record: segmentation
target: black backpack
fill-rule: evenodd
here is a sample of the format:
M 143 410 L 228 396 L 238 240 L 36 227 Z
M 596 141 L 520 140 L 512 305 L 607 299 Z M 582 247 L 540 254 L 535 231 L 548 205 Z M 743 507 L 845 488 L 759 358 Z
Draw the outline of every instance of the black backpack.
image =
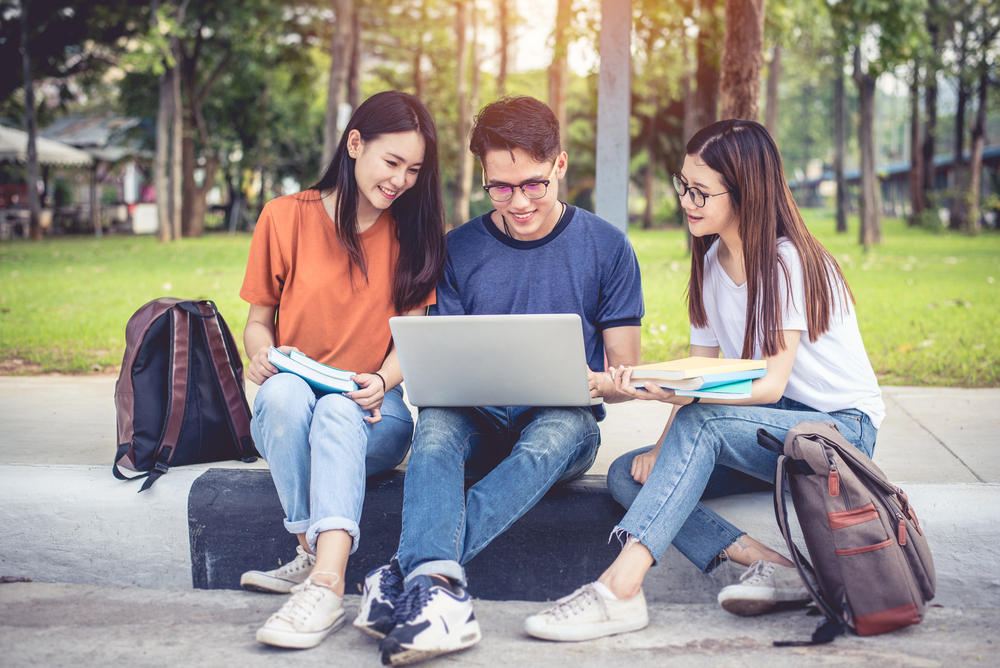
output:
M 115 394 L 118 444 L 112 471 L 120 481 L 147 477 L 139 492 L 146 490 L 172 466 L 235 459 L 250 463 L 258 458 L 250 433 L 250 410 L 245 396 L 242 361 L 230 330 L 213 302 L 162 298 L 146 303 L 130 319 L 126 328 L 126 348 Z M 119 465 L 144 474 L 129 479 L 118 469 Z

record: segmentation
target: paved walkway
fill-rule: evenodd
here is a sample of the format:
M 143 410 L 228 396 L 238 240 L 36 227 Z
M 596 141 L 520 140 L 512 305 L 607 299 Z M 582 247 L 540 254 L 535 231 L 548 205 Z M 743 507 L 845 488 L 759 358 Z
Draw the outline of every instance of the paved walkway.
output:
M 176 469 L 143 496 L 110 476 L 115 440 L 114 377 L 0 377 L 0 576 L 30 573 L 34 583 L 0 584 L 0 654 L 3 666 L 40 665 L 104 666 L 117 661 L 139 666 L 297 665 L 324 664 L 379 665 L 372 642 L 348 627 L 313 651 L 287 653 L 255 644 L 252 631 L 281 603 L 279 598 L 241 592 L 191 590 L 187 557 L 186 493 L 193 479 L 215 464 Z M 751 619 L 735 618 L 710 605 L 651 604 L 651 626 L 643 632 L 568 646 L 529 640 L 520 629 L 524 617 L 540 609 L 537 603 L 479 601 L 476 609 L 486 637 L 478 648 L 425 665 L 613 665 L 617 663 L 688 666 L 771 665 L 780 668 L 818 662 L 897 666 L 1000 665 L 1000 569 L 995 558 L 1000 541 L 1000 389 L 884 388 L 888 414 L 878 437 L 875 460 L 894 482 L 917 490 L 934 521 L 934 545 L 946 545 L 936 559 L 946 607 L 932 607 L 921 626 L 877 638 L 845 637 L 826 647 L 776 649 L 771 640 L 808 637 L 817 619 L 795 611 Z M 592 473 L 603 473 L 617 455 L 657 438 L 669 408 L 635 402 L 611 407 L 602 429 L 604 445 Z M 754 512 L 769 514 L 763 498 Z M 165 562 L 147 556 L 166 553 Z
M 977 389 L 886 387 L 883 391 L 888 414 L 879 433 L 874 459 L 894 482 L 965 483 L 1000 483 L 1000 389 Z M 37 376 L 33 377 L 0 377 L 0 465 L 110 466 L 115 451 L 116 431 L 114 400 L 115 376 Z M 669 414 L 669 406 L 636 402 L 610 406 L 608 418 L 601 424 L 603 445 L 591 473 L 603 474 L 614 459 L 628 450 L 656 441 Z M 257 386 L 247 385 L 251 401 Z
M 768 666 L 772 668 L 839 665 L 895 667 L 1000 666 L 1000 609 L 972 610 L 930 608 L 922 625 L 874 638 L 843 636 L 830 645 L 815 647 L 774 648 L 772 641 L 809 638 L 817 619 L 795 611 L 742 619 L 708 605 L 649 605 L 650 626 L 639 632 L 581 643 L 552 643 L 531 639 L 522 632 L 524 618 L 540 609 L 535 603 L 478 601 L 475 610 L 483 630 L 483 640 L 472 649 L 418 665 L 425 666 L 574 667 L 694 668 L 740 666 Z M 3 666 L 72 666 L 78 668 L 177 666 L 213 668 L 220 666 L 283 668 L 344 666 L 377 668 L 380 664 L 375 641 L 348 625 L 311 651 L 283 650 L 255 643 L 254 631 L 280 603 L 279 597 L 230 591 L 195 591 L 45 584 L 0 584 L 0 651 Z M 345 604 L 351 618 L 356 610 L 358 596 L 348 596 Z

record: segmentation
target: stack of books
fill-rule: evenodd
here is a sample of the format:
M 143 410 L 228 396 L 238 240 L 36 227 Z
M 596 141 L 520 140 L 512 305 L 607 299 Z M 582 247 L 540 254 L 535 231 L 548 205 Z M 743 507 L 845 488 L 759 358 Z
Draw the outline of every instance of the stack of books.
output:
M 766 361 L 699 357 L 689 357 L 683 359 L 634 367 L 631 376 L 631 386 L 641 389 L 647 381 L 668 389 L 673 389 L 678 396 L 725 399 L 741 399 L 751 397 L 751 380 L 766 376 Z
M 342 393 L 357 390 L 359 386 L 350 378 L 356 373 L 324 365 L 297 351 L 292 351 L 287 355 L 272 346 L 268 354 L 268 361 L 282 372 L 292 373 L 304 379 L 315 391 L 327 393 L 336 392 Z

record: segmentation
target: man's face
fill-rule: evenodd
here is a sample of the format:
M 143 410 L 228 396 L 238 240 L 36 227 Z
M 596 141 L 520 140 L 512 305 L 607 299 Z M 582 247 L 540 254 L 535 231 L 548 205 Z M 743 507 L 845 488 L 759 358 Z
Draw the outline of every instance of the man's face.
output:
M 493 215 L 493 222 L 504 232 L 504 220 L 508 231 L 514 239 L 525 241 L 541 239 L 551 232 L 558 222 L 562 211 L 558 198 L 558 180 L 564 178 L 567 167 L 567 154 L 563 152 L 553 161 L 538 162 L 525 150 L 516 147 L 512 152 L 501 150 L 488 151 L 483 161 L 485 186 L 514 186 L 511 199 L 502 202 L 492 201 L 498 213 Z M 538 183 L 549 181 L 544 197 L 531 200 L 519 186 L 525 186 L 525 190 L 539 192 Z

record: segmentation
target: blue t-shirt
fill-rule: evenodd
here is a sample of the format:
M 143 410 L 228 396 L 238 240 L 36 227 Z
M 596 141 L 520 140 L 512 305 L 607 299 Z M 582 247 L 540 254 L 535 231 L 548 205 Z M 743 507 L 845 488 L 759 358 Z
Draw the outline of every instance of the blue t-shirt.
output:
M 640 326 L 644 311 L 639 265 L 627 236 L 611 224 L 584 210 L 568 205 L 563 219 L 548 235 L 539 240 L 521 241 L 507 236 L 490 221 L 490 212 L 447 233 L 448 259 L 437 292 L 437 304 L 431 307 L 431 313 L 440 315 L 491 314 L 575 313 L 581 316 L 588 364 L 593 371 L 604 371 L 603 330 L 623 326 Z

